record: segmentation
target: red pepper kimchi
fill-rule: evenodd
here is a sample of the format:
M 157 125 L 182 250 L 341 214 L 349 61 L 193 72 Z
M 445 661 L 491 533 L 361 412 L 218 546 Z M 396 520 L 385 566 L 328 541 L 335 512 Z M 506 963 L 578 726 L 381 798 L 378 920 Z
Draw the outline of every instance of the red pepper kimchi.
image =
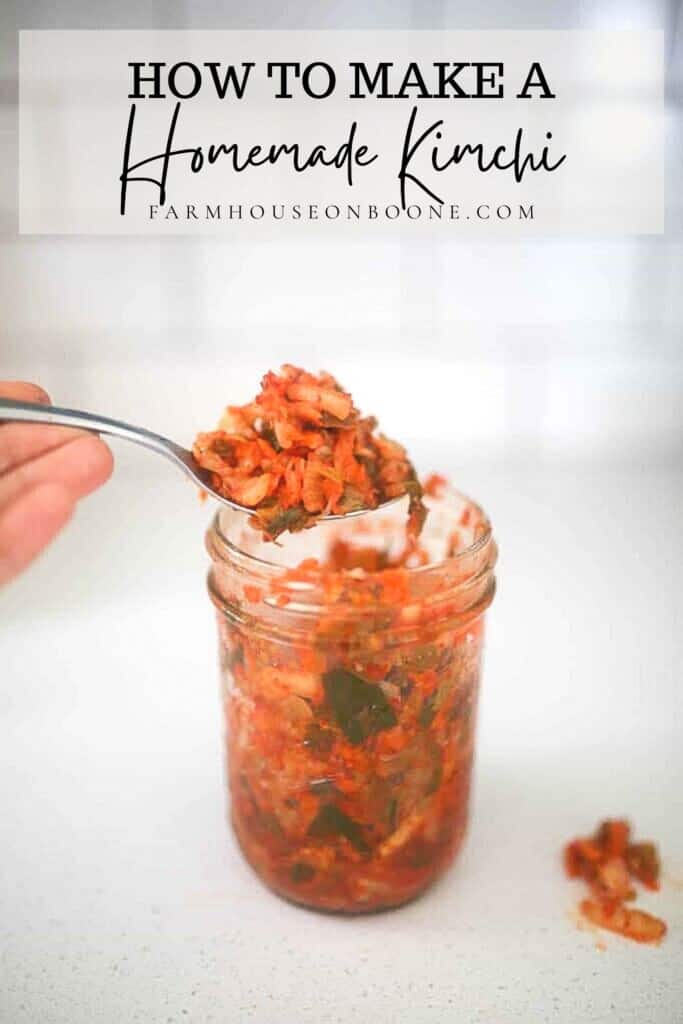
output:
M 359 415 L 351 397 L 328 372 L 316 375 L 286 364 L 279 373 L 268 372 L 263 379 L 260 392 L 250 404 L 227 408 L 216 431 L 198 434 L 192 452 L 200 465 L 211 472 L 213 486 L 227 498 L 254 510 L 253 523 L 271 541 L 286 531 L 296 531 L 312 526 L 322 516 L 375 508 L 386 501 L 405 495 L 409 497 L 408 536 L 418 536 L 426 514 L 420 485 L 403 446 L 378 433 L 376 419 Z
M 405 527 L 401 510 L 388 510 L 373 527 L 364 517 L 324 527 L 334 531 L 323 541 L 323 526 L 308 536 L 320 542 L 319 557 L 306 558 L 293 568 L 249 560 L 226 533 L 231 517 L 229 509 L 207 539 L 213 563 L 209 587 L 218 610 L 232 822 L 243 852 L 260 877 L 283 897 L 326 910 L 358 912 L 398 905 L 417 895 L 447 868 L 458 850 L 466 828 L 485 611 L 493 597 L 496 551 L 487 519 L 477 506 L 453 492 L 438 499 L 429 497 L 430 513 L 423 537 L 424 555 L 413 568 L 391 553 L 392 540 L 400 553 Z M 454 524 L 462 533 L 463 553 L 450 557 L 448 536 Z M 236 526 L 259 559 L 271 546 Z M 283 546 L 304 540 L 286 537 Z
M 658 943 L 667 932 L 666 923 L 647 912 L 625 905 L 636 898 L 635 880 L 653 891 L 659 888 L 660 866 L 657 848 L 652 842 L 632 842 L 629 822 L 619 819 L 609 819 L 601 823 L 594 835 L 572 840 L 564 849 L 564 862 L 566 874 L 571 878 L 582 878 L 589 886 L 592 898 L 582 900 L 579 906 L 582 915 L 592 924 L 642 943 Z

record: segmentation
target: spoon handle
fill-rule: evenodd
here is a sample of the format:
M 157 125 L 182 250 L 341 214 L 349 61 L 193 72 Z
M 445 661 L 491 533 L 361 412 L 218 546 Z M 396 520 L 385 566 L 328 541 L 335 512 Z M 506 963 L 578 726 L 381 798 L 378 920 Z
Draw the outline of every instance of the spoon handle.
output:
M 0 398 L 0 421 L 39 423 L 70 427 L 124 439 L 136 443 L 168 458 L 201 488 L 223 504 L 239 512 L 252 514 L 253 510 L 239 504 L 222 494 L 213 486 L 212 473 L 198 465 L 191 451 L 162 436 L 143 428 L 134 426 L 114 419 L 82 411 Z M 331 520 L 351 518 L 366 514 L 368 509 L 362 508 L 346 513 L 331 514 L 320 518 Z M 381 507 L 385 507 L 403 499 L 402 495 L 386 500 Z
M 166 438 L 143 428 L 134 426 L 114 419 L 83 411 L 0 398 L 0 422 L 5 421 L 39 423 L 70 427 L 124 439 L 136 443 L 175 460 L 185 462 L 192 455 L 185 449 Z

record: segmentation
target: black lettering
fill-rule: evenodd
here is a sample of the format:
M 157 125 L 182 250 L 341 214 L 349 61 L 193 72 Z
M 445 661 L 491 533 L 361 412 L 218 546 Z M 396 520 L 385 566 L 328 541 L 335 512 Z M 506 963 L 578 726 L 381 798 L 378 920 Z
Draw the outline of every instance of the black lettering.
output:
M 381 83 L 377 98 L 392 98 L 393 94 L 388 91 L 388 71 L 394 66 L 392 62 L 380 62 L 377 66 L 374 76 L 371 78 L 364 63 L 351 62 L 350 67 L 354 68 L 354 88 L 349 98 L 367 98 L 367 95 L 374 95 L 379 83 Z M 362 77 L 367 94 L 361 92 L 360 78 Z
M 133 68 L 133 92 L 128 94 L 128 98 L 137 99 L 142 99 L 146 98 L 141 89 L 142 82 L 153 82 L 154 89 L 149 98 L 165 98 L 165 94 L 161 92 L 160 69 L 166 66 L 165 62 L 156 63 L 152 61 L 148 66 L 154 69 L 152 75 L 142 76 L 141 69 L 146 66 L 144 62 L 129 62 L 128 66 Z
M 171 67 L 168 74 L 168 86 L 170 91 L 176 98 L 185 99 L 194 97 L 199 91 L 201 87 L 201 72 L 197 66 L 189 62 L 179 62 Z M 189 91 L 182 93 L 176 83 L 176 78 L 180 69 L 190 69 L 193 81 Z
M 255 66 L 253 62 L 243 62 L 241 66 L 243 70 L 241 79 L 238 79 L 236 69 L 233 65 L 229 65 L 222 80 L 219 78 L 218 69 L 220 66 L 218 62 L 204 62 L 204 66 L 208 68 L 217 94 L 220 99 L 224 99 L 227 93 L 229 87 L 232 88 L 237 98 L 242 99 L 244 94 L 251 70 Z
M 469 94 L 455 79 L 461 73 L 463 69 L 470 66 L 468 63 L 459 63 L 453 65 L 453 70 L 446 74 L 447 69 L 452 66 L 448 63 L 442 63 L 438 62 L 434 64 L 438 71 L 438 95 L 443 98 L 446 98 L 446 92 L 447 88 L 452 90 L 454 98 L 466 98 Z
M 411 89 L 417 89 L 420 98 L 430 98 L 431 94 L 428 89 L 417 63 L 411 62 L 408 67 L 405 74 L 398 93 L 396 94 L 397 98 L 407 98 L 408 94 L 406 90 Z
M 503 84 L 497 81 L 497 76 L 503 77 L 503 63 L 482 63 L 476 65 L 477 96 L 480 98 L 503 98 Z M 484 73 L 484 69 L 493 69 L 489 75 Z M 490 91 L 486 91 L 486 87 L 490 87 Z
M 555 94 L 551 91 L 541 66 L 539 62 L 534 62 L 531 66 L 524 84 L 521 91 L 517 94 L 517 98 L 532 98 L 529 94 L 529 90 L 533 88 L 542 90 L 540 98 L 556 98 Z
M 317 99 L 323 99 L 329 96 L 335 88 L 336 82 L 336 77 L 333 68 L 328 64 L 324 62 L 314 62 L 306 67 L 303 73 L 302 79 L 302 83 L 304 90 L 309 97 Z M 327 79 L 327 83 L 321 92 L 314 92 L 310 79 L 312 74 L 315 69 L 323 69 Z
M 275 95 L 275 98 L 292 98 L 292 93 L 288 91 L 288 69 L 294 69 L 295 78 L 300 78 L 301 66 L 299 62 L 286 62 L 282 63 L 276 62 L 269 62 L 267 65 L 267 75 L 270 79 L 276 70 L 279 70 L 279 78 L 280 82 L 278 91 Z

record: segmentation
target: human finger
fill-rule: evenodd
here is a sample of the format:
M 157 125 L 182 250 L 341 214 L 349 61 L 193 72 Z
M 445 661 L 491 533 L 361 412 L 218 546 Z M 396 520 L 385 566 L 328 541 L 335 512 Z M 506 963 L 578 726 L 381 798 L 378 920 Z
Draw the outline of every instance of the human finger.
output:
M 33 383 L 20 381 L 0 381 L 0 398 L 4 398 L 12 400 L 43 404 L 51 404 L 50 396 L 43 388 Z
M 78 429 L 40 424 L 4 422 L 0 424 L 0 475 L 74 439 L 79 436 L 84 436 L 85 432 Z
M 105 483 L 113 470 L 113 457 L 108 447 L 99 437 L 86 433 L 17 467 L 0 477 L 0 509 L 15 499 L 23 492 L 40 483 L 56 482 L 65 487 L 75 500 L 83 497 Z
M 41 482 L 28 487 L 16 500 L 0 510 L 0 585 L 8 582 L 26 568 L 69 520 L 73 512 L 75 500 L 68 488 L 58 482 Z

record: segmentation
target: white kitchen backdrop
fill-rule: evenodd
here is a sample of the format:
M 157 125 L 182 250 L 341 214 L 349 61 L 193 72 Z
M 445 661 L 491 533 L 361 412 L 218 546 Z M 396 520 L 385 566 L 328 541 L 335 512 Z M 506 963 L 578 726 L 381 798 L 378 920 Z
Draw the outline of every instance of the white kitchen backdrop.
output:
M 377 409 L 388 432 L 408 440 L 418 458 L 437 464 L 446 445 L 451 465 L 480 459 L 533 461 L 553 459 L 671 463 L 680 459 L 683 443 L 683 128 L 683 24 L 678 0 L 520 0 L 488 3 L 388 0 L 370 5 L 348 2 L 162 2 L 51 3 L 46 0 L 6 0 L 0 7 L 0 35 L 2 39 L 0 309 L 0 376 L 41 380 L 59 401 L 137 420 L 183 440 L 213 421 L 224 402 L 247 399 L 264 369 L 286 360 L 334 370 L 365 406 Z M 239 244 L 217 238 L 140 239 L 19 237 L 16 232 L 17 59 L 15 31 L 20 28 L 247 27 L 436 28 L 663 28 L 666 34 L 667 92 L 667 229 L 663 237 L 428 244 L 403 241 L 328 242 L 321 245 Z M 157 467 L 125 455 L 119 459 L 122 472 L 135 465 L 155 473 Z

